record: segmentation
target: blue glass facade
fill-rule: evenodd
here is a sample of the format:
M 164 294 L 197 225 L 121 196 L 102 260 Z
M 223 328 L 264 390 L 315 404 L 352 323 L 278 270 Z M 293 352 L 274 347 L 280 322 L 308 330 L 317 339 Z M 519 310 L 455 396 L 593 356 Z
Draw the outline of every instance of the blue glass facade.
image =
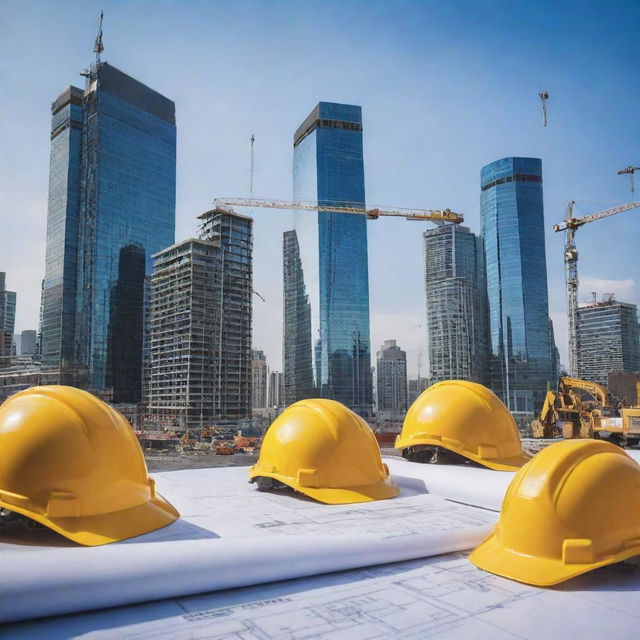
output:
M 91 68 L 84 93 L 72 88 L 74 99 L 69 103 L 70 139 L 56 137 L 52 144 L 47 262 L 43 308 L 43 361 L 61 368 L 61 381 L 74 383 L 115 401 L 132 402 L 141 400 L 144 280 L 151 271 L 153 254 L 175 243 L 175 192 L 176 136 L 174 103 L 104 62 Z M 62 293 L 55 293 L 54 287 L 62 285 Z
M 540 409 L 548 386 L 557 384 L 552 371 L 553 346 L 550 340 L 543 209 L 542 168 L 540 159 L 511 157 L 498 160 L 482 168 L 481 176 L 481 233 L 484 240 L 489 311 L 491 358 L 491 387 L 505 402 L 513 412 L 530 414 Z
M 51 140 L 45 277 L 42 294 L 41 358 L 44 366 L 58 368 L 60 372 L 58 383 L 71 383 L 75 360 L 75 340 L 77 239 L 80 199 L 80 167 L 82 128 L 82 112 L 83 90 L 70 86 L 52 105 Z
M 366 217 L 321 211 L 317 214 L 295 212 L 295 230 L 306 296 L 310 306 L 314 394 L 335 399 L 364 415 L 370 414 L 372 407 L 372 384 L 370 356 L 368 267 Z M 331 203 L 344 202 L 365 204 L 361 106 L 320 102 L 294 135 L 294 199 Z M 287 335 L 285 335 L 285 354 L 287 347 Z

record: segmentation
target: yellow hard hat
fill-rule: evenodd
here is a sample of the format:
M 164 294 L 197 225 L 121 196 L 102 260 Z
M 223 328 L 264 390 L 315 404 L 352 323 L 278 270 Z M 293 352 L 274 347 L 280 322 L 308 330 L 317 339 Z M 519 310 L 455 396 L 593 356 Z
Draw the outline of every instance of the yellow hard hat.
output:
M 136 536 L 168 525 L 179 517 L 178 512 L 155 491 L 155 481 L 149 477 L 141 448 L 133 431 L 127 421 L 120 413 L 88 392 L 65 386 L 43 386 L 28 389 L 11 396 L 0 407 L 0 507 L 33 519 L 73 541 L 88 546 L 104 544 Z
M 490 390 L 480 384 L 461 380 L 449 380 L 432 385 L 419 396 L 407 412 L 400 435 L 396 439 L 395 447 L 401 449 L 423 445 L 443 447 L 491 469 L 505 471 L 517 470 L 529 460 L 530 456 L 523 452 L 517 428 L 512 416 L 500 399 Z
M 362 418 L 337 401 L 326 399 L 307 399 L 292 404 L 272 423 L 264 438 L 258 462 L 250 470 L 249 477 L 252 482 L 259 478 L 269 478 L 288 486 L 318 501 L 330 504 L 354 503 L 395 497 L 400 491 L 390 478 L 387 466 L 382 462 L 378 443 L 370 427 Z
M 640 554 L 640 466 L 620 448 L 608 442 L 585 439 L 560 441 L 541 451 L 515 475 L 504 498 L 499 520 L 494 531 L 470 556 L 470 560 L 479 567 L 495 574 L 537 586 L 550 586 L 591 570 Z

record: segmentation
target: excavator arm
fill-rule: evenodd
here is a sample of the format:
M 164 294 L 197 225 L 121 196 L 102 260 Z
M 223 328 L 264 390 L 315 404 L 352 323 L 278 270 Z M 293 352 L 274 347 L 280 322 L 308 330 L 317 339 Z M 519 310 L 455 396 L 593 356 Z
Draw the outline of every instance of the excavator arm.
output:
M 568 392 L 572 389 L 577 389 L 588 392 L 599 404 L 602 408 L 607 405 L 607 389 L 602 385 L 592 382 L 570 377 L 562 377 L 559 382 L 559 393 Z

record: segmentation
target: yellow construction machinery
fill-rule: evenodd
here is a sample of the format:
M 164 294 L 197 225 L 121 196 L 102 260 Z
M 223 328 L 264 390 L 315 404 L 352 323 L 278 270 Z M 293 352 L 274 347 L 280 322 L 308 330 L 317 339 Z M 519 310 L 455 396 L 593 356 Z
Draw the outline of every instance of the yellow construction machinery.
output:
M 564 377 L 559 380 L 558 391 L 548 391 L 538 420 L 532 422 L 533 436 L 540 438 L 606 438 L 618 444 L 632 444 L 640 441 L 640 407 L 628 407 L 625 400 L 619 401 L 603 385 L 575 378 Z

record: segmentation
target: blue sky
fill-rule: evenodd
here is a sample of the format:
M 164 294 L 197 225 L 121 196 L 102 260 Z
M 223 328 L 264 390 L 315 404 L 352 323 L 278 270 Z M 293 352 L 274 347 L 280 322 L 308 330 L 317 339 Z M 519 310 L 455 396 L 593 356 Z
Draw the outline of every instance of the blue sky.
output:
M 566 363 L 566 309 L 561 236 L 550 231 L 562 218 L 568 201 L 575 198 L 579 215 L 631 200 L 628 177 L 616 176 L 617 169 L 640 162 L 640 2 L 357 1 L 165 2 L 160 1 L 0 2 L 0 269 L 7 272 L 7 286 L 18 292 L 17 330 L 36 327 L 44 266 L 49 150 L 50 102 L 70 83 L 83 86 L 78 72 L 90 64 L 100 8 L 105 10 L 103 59 L 176 101 L 178 132 L 177 240 L 196 234 L 196 217 L 218 196 L 246 196 L 249 189 L 249 136 L 256 135 L 255 196 L 288 199 L 292 194 L 292 134 L 319 100 L 346 102 L 363 106 L 367 202 L 426 208 L 449 208 L 463 213 L 472 230 L 479 231 L 479 171 L 484 164 L 508 155 L 533 156 L 543 159 L 547 262 L 551 314 L 562 359 Z M 418 352 L 425 345 L 422 239 L 423 223 L 381 219 L 369 224 L 372 351 L 392 337 L 409 353 L 409 375 L 417 373 Z M 640 269 L 636 258 L 640 224 L 640 208 L 581 229 L 577 235 L 581 300 L 588 300 L 591 291 L 615 292 L 620 300 L 640 303 Z M 255 288 L 267 300 L 254 299 L 254 346 L 265 351 L 272 369 L 281 367 L 282 286 L 281 236 L 292 224 L 290 212 L 255 211 Z M 538 91 L 549 91 L 549 126 L 543 129 Z

